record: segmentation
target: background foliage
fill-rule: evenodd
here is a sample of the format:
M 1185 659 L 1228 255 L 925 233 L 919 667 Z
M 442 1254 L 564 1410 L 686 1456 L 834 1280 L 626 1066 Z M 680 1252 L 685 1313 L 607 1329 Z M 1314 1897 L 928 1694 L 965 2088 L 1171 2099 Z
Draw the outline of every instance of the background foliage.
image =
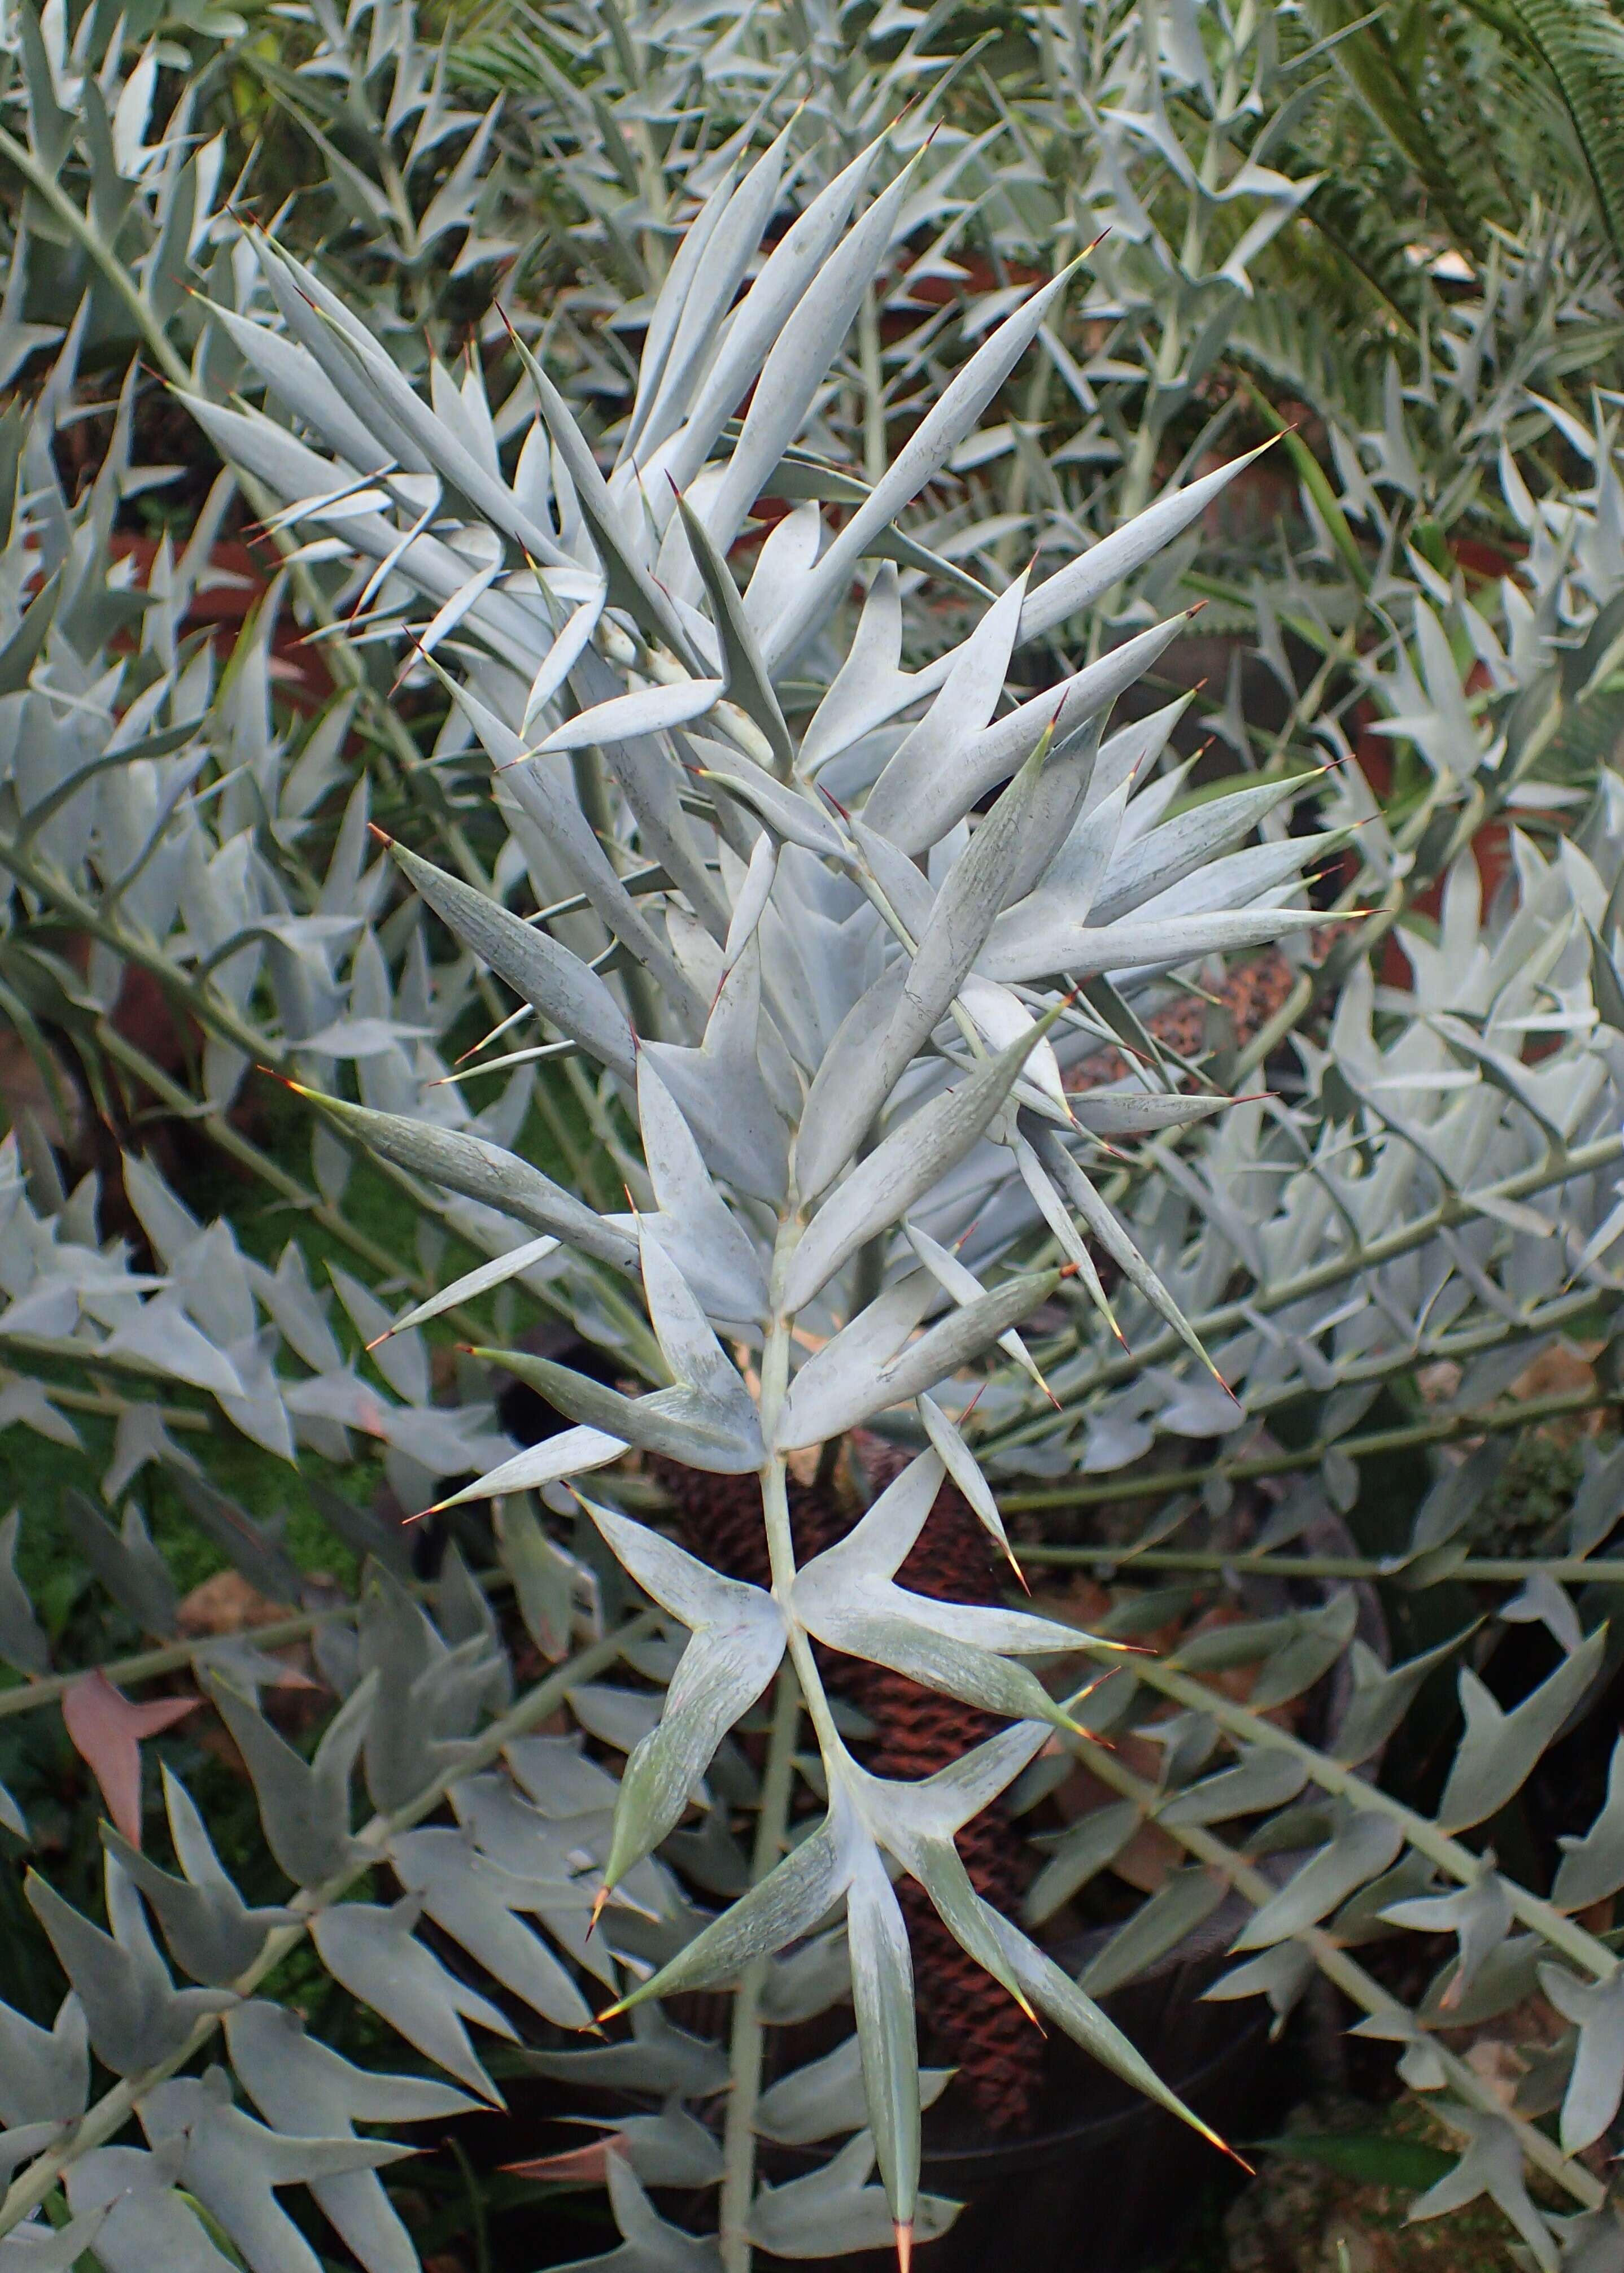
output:
M 1358 2021 L 1451 2151 L 1410 2180 L 1421 2219 L 1486 2202 L 1540 2267 L 1624 2264 L 1606 2157 L 1624 2084 L 1612 1900 L 1624 1880 L 1615 1694 L 1621 867 L 1619 25 L 1601 0 L 1385 11 L 1172 5 L 504 11 L 421 25 L 406 7 L 33 11 L 4 22 L 0 671 L 5 1144 L 0 1160 L 0 1409 L 19 1510 L 0 1530 L 0 1834 L 7 1842 L 0 2264 L 410 2269 L 445 2244 L 683 2269 L 930 2241 L 955 2209 L 918 2177 L 921 2123 L 1018 2135 L 1077 2087 L 1023 2007 L 1156 2098 L 1155 1985 L 1184 1962 L 1222 2010 Z M 503 2095 L 606 2114 L 586 2147 L 483 2146 Z M 1491 2025 L 1514 2047 L 1515 2091 L 1463 2053 Z

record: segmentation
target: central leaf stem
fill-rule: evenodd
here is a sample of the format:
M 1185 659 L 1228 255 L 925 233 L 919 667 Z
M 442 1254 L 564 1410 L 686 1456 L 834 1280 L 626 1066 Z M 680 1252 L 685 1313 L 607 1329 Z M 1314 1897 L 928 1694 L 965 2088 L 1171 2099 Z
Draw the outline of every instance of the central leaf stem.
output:
M 785 1617 L 789 1654 L 779 1677 L 752 1861 L 752 1884 L 767 1875 L 785 1852 L 800 1706 L 804 1701 L 826 1757 L 839 1752 L 840 1742 L 807 1635 L 794 1615 L 794 1589 L 797 1572 L 784 1457 L 771 1451 L 788 1385 L 791 1319 L 783 1308 L 782 1292 L 789 1264 L 805 1227 L 792 1191 L 777 1235 L 772 1268 L 769 1322 L 762 1352 L 760 1406 L 761 1436 L 769 1454 L 760 1474 L 773 1594 Z M 764 2042 L 761 2006 L 768 1962 L 763 1957 L 745 1967 L 737 1988 L 730 2049 L 730 2091 L 724 2131 L 719 2242 L 722 2273 L 750 2273 L 752 2254 L 748 2226 L 755 2182 L 755 2116 L 760 2090 Z

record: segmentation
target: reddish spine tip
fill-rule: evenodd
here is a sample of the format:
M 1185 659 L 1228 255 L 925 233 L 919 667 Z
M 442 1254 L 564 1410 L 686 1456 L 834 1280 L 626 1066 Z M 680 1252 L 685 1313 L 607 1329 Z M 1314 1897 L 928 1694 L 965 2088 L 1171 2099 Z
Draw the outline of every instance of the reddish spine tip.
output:
M 909 2273 L 911 2266 L 913 2240 L 913 2229 L 911 2222 L 897 2221 L 894 2227 L 899 2269 L 899 2273 Z

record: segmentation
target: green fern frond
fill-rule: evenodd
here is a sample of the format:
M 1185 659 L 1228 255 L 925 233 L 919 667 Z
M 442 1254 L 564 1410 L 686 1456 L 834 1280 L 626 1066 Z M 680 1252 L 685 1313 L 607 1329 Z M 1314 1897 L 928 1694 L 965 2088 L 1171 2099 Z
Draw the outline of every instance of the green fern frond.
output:
M 1471 80 L 1440 7 L 1412 10 L 1400 47 L 1378 21 L 1359 24 L 1351 0 L 1313 0 L 1312 17 L 1321 37 L 1346 31 L 1335 49 L 1337 64 L 1352 89 L 1411 169 L 1432 211 L 1463 251 L 1477 259 L 1485 246 L 1488 223 L 1513 220 L 1500 178 L 1489 116 L 1471 95 Z
M 1577 142 L 1605 232 L 1616 253 L 1624 259 L 1624 28 L 1602 0 L 1496 0 L 1496 11 L 1514 21 L 1554 86 Z

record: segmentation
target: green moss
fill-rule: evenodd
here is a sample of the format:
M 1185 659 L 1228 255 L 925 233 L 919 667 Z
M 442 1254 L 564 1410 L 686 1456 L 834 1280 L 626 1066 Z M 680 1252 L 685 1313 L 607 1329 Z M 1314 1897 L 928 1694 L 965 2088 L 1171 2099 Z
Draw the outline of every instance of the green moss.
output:
M 1224 2218 L 1222 2247 L 1216 2251 L 1209 2241 L 1178 2267 L 1177 2273 L 1337 2273 L 1340 2248 L 1345 2246 L 1348 2262 L 1373 2273 L 1513 2273 L 1515 2234 L 1498 2209 L 1483 2199 L 1444 2217 L 1410 2223 L 1416 2195 L 1459 2157 L 1461 2140 L 1417 2101 L 1405 2097 L 1384 2106 L 1345 2100 L 1306 2105 L 1294 2112 L 1280 2142 L 1266 2142 L 1258 2155 L 1260 2175 L 1236 2200 Z
M 1551 1543 L 1550 1534 L 1568 1513 L 1584 1472 L 1579 1446 L 1561 1441 L 1545 1429 L 1529 1429 L 1516 1436 L 1505 1470 L 1478 1511 L 1476 1530 L 1479 1551 L 1490 1555 L 1512 1556 L 1535 1554 Z

